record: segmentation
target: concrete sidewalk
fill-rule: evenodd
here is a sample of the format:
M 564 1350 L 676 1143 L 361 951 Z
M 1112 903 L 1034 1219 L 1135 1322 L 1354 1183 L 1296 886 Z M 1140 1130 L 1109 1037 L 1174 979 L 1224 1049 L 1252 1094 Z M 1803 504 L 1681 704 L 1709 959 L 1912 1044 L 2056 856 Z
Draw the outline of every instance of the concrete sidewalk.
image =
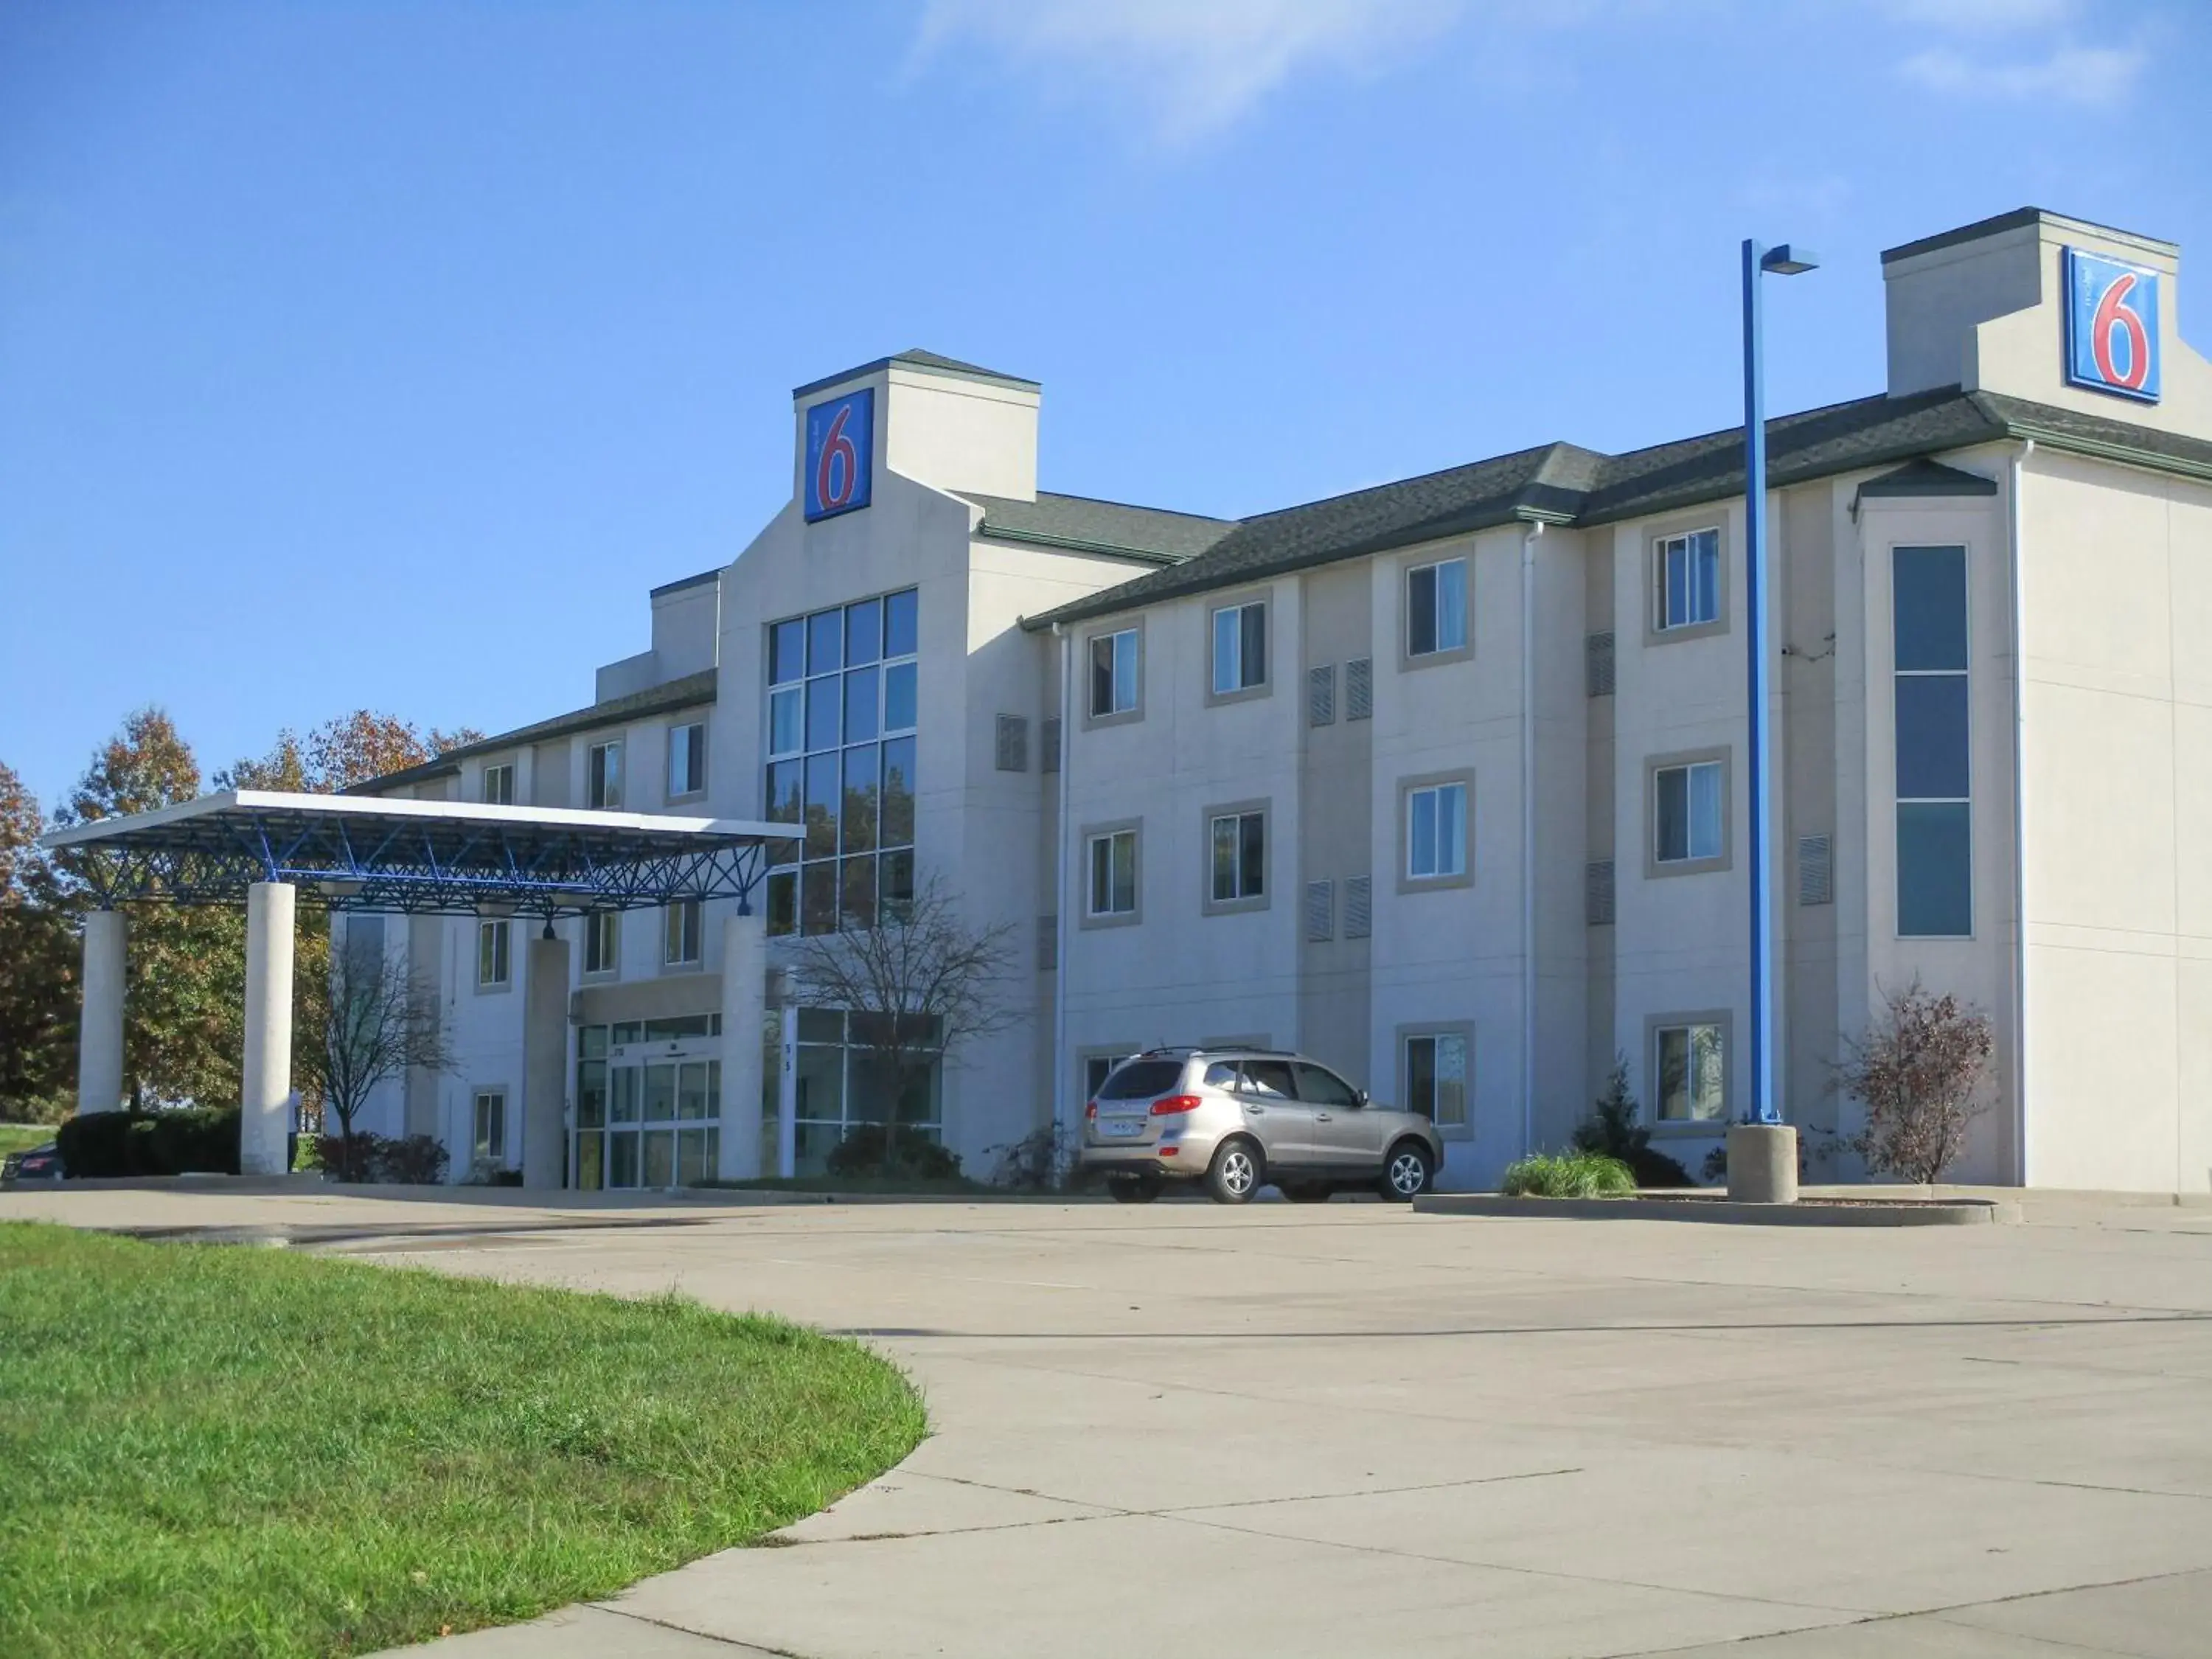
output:
M 459 1210 L 444 1237 L 375 1237 L 374 1200 L 347 1198 L 316 1215 L 350 1237 L 325 1248 L 463 1272 L 641 1292 L 674 1286 L 728 1308 L 763 1308 L 864 1336 L 909 1367 L 927 1393 L 937 1433 L 905 1465 L 776 1540 L 698 1561 L 598 1607 L 434 1645 L 440 1655 L 1006 1656 L 1729 1655 L 1732 1659 L 2112 1655 L 2199 1659 L 2212 1642 L 2212 1212 L 2076 1202 L 2032 1206 L 2023 1226 L 1844 1232 L 1421 1217 L 1386 1206 L 882 1206 L 683 1209 L 684 1226 L 580 1229 L 562 1205 Z M 38 1210 L 95 1224 L 110 1194 L 0 1199 L 0 1217 Z M 203 1207 L 232 1226 L 289 1196 Z

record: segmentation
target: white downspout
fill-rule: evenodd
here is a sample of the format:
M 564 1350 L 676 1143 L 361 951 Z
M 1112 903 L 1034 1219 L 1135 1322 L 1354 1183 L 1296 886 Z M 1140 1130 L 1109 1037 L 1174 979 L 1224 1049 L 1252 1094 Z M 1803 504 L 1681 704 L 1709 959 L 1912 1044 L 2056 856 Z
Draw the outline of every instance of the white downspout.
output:
M 2009 461 L 2007 500 L 2007 529 L 2010 562 L 2011 632 L 2014 702 L 2012 734 L 2014 847 L 2014 994 L 2012 1050 L 2014 1092 L 2013 1177 L 2015 1185 L 2025 1187 L 2029 1179 L 2027 1106 L 2029 988 L 2027 941 L 2026 799 L 2024 704 L 2025 682 L 2025 572 L 2021 494 L 2025 464 L 2035 449 L 2034 440 L 2027 438 Z
M 1522 935 L 1522 1018 L 1521 1088 L 1524 1154 L 1534 1152 L 1534 1107 L 1537 1031 L 1535 799 L 1536 763 L 1534 653 L 1534 544 L 1547 528 L 1540 520 L 1524 527 L 1522 538 L 1521 672 Z
M 1055 848 L 1056 913 L 1055 916 L 1053 1053 L 1053 1091 L 1054 1121 L 1063 1137 L 1076 1134 L 1070 1106 L 1070 1077 L 1066 1036 L 1067 982 L 1070 970 L 1070 943 L 1075 930 L 1070 905 L 1073 860 L 1067 856 L 1072 834 L 1069 815 L 1074 726 L 1073 716 L 1073 639 L 1057 622 L 1052 630 L 1060 647 L 1059 785 Z

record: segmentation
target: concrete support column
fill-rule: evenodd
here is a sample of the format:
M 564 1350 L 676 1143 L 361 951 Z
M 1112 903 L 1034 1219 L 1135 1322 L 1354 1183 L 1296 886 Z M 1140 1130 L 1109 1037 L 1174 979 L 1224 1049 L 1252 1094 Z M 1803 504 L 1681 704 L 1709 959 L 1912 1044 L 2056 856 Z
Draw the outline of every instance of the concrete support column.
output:
M 84 921 L 77 1112 L 115 1111 L 123 1103 L 125 1057 L 124 1032 L 128 927 L 125 913 L 113 908 L 87 913 Z
M 289 1168 L 295 890 L 289 883 L 258 882 L 248 887 L 246 914 L 245 1019 L 241 1087 L 240 1172 L 248 1175 L 283 1175 Z
M 522 1111 L 522 1171 L 525 1188 L 557 1189 L 564 1185 L 568 1146 L 567 1101 L 570 946 L 566 938 L 533 937 L 528 947 L 525 989 Z
M 721 1095 L 719 1175 L 724 1180 L 750 1180 L 761 1176 L 766 968 L 764 920 L 758 913 L 744 916 L 733 912 L 726 917 L 723 929 Z
M 780 1045 L 781 1069 L 778 1097 L 777 1176 L 786 1181 L 795 1177 L 798 1084 L 797 1071 L 799 1006 L 795 1000 L 787 1002 L 781 1010 L 781 1040 Z
M 1737 1124 L 1730 1125 L 1727 1134 L 1728 1191 L 1730 1200 L 1753 1203 L 1795 1203 L 1798 1197 L 1797 1131 L 1787 1124 Z

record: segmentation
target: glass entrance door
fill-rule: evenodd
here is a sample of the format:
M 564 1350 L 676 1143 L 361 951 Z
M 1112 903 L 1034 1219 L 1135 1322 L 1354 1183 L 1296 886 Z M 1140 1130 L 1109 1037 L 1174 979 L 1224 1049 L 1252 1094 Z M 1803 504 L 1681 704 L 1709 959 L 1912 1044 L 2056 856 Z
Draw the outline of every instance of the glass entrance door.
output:
M 719 1169 L 720 1082 L 719 1033 L 708 1030 L 712 1016 L 688 1019 L 583 1028 L 580 1030 L 574 1168 L 579 1189 L 663 1189 L 700 1184 L 714 1179 Z

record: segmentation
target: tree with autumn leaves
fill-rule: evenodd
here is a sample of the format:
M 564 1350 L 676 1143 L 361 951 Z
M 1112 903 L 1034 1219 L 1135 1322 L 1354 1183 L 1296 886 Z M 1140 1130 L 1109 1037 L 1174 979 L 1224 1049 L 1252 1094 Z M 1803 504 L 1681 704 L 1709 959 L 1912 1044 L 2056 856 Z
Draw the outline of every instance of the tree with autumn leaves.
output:
M 47 858 L 34 844 L 46 824 L 15 773 L 0 764 L 0 1117 L 58 1117 L 70 1103 L 75 1072 L 80 915 L 92 901 L 85 874 L 91 850 Z M 131 906 L 125 1038 L 126 1085 L 137 1103 L 191 1100 L 208 1105 L 235 1103 L 243 1040 L 244 930 L 242 912 L 225 907 L 183 907 L 155 902 Z M 473 731 L 422 732 L 408 722 L 363 709 L 323 723 L 302 737 L 285 729 L 266 756 L 240 759 L 214 776 L 215 787 L 328 793 L 421 763 L 478 737 Z M 152 707 L 132 714 L 94 759 L 53 819 L 62 826 L 136 813 L 189 799 L 202 793 L 202 775 L 192 750 L 166 713 Z M 295 955 L 295 984 L 301 1012 L 313 1023 L 323 1018 L 329 942 L 323 929 L 301 928 Z

